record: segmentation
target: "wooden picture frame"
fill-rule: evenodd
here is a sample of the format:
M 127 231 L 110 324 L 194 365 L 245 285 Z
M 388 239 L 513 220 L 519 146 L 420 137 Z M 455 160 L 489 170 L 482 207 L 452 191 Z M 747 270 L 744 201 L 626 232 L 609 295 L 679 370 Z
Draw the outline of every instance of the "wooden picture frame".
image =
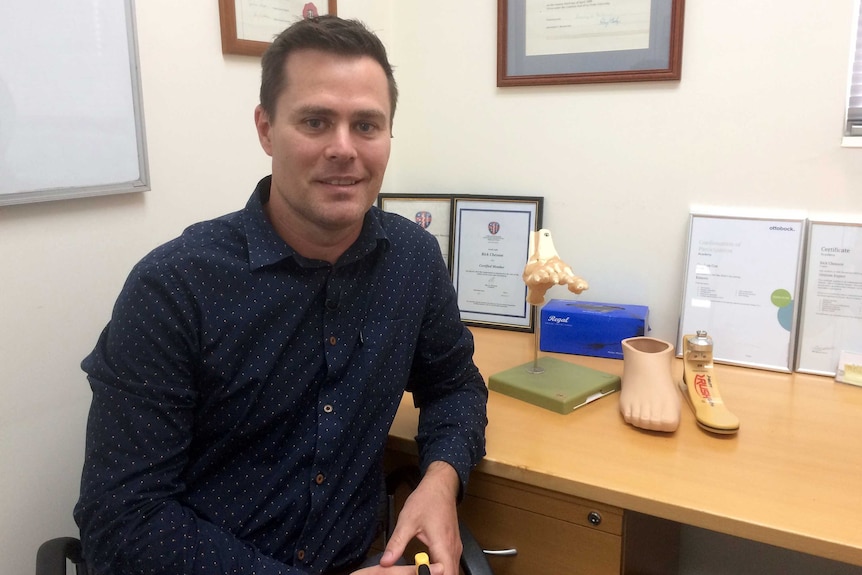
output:
M 606 0 L 596 4 L 580 1 L 531 3 L 529 13 L 525 0 L 498 0 L 497 87 L 672 80 L 681 78 L 684 0 Z
M 260 11 L 256 16 L 254 22 L 241 16 L 244 12 L 243 7 L 251 3 L 250 0 L 219 0 L 219 7 L 222 47 L 223 54 L 230 54 L 261 57 L 272 41 L 264 41 L 260 34 L 261 32 L 273 38 L 284 29 L 297 20 L 303 17 L 303 11 L 310 6 L 315 8 L 317 15 L 337 14 L 337 0 L 323 0 L 316 2 L 310 2 L 299 0 L 258 0 L 255 4 L 255 8 Z M 255 25 L 259 33 L 255 35 L 242 32 Z M 322 10 L 319 5 L 326 5 Z

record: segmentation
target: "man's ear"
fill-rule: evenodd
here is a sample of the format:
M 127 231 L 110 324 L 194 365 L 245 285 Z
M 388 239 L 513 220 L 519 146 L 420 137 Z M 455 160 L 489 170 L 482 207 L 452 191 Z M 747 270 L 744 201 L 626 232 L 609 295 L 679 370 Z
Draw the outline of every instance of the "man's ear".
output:
M 254 119 L 260 143 L 267 155 L 272 156 L 272 145 L 270 136 L 271 126 L 270 119 L 268 114 L 261 105 L 255 107 L 254 115 Z

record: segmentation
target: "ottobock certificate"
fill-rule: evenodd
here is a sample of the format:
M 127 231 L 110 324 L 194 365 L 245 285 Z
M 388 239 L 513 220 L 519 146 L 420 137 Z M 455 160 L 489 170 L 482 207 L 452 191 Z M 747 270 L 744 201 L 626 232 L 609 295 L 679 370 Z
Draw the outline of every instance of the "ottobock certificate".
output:
M 454 242 L 452 272 L 462 320 L 469 324 L 529 331 L 534 330 L 532 308 L 526 301 L 526 286 L 521 277 L 528 258 L 530 233 L 539 229 L 541 198 L 456 198 L 454 202 Z
M 715 361 L 789 372 L 792 366 L 796 328 L 795 322 L 800 278 L 800 260 L 803 247 L 805 220 L 789 220 L 692 215 L 678 347 L 678 354 L 683 352 L 683 337 L 704 329 L 713 338 Z
M 841 351 L 862 352 L 862 225 L 821 222 L 810 222 L 809 231 L 807 267 L 805 276 L 804 293 L 797 371 L 834 376 L 838 367 Z

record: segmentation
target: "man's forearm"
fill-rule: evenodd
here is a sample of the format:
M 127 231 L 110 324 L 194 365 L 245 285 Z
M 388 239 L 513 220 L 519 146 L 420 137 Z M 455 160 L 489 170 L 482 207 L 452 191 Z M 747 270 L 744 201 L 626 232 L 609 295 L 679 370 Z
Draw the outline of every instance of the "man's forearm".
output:
M 484 431 L 487 423 L 486 406 L 487 390 L 481 377 L 477 375 L 455 392 L 420 406 L 419 426 L 416 438 L 423 467 L 430 467 L 432 462 L 446 462 L 453 468 L 460 480 L 459 493 L 465 488 L 471 471 L 485 454 Z

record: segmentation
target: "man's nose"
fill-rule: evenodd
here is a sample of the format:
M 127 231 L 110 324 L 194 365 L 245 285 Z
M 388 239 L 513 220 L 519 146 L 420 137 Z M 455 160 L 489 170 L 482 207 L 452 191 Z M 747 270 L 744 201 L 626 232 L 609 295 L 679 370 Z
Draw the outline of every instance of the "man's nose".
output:
M 333 160 L 337 160 L 354 159 L 357 154 L 354 139 L 354 135 L 349 125 L 338 125 L 331 132 L 331 137 L 328 143 L 326 151 L 326 158 Z

